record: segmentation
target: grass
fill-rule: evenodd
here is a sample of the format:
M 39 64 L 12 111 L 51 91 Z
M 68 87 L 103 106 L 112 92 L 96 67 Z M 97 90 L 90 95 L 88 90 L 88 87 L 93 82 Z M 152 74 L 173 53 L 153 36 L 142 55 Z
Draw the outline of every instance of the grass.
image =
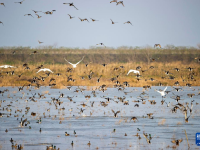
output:
M 90 63 L 87 68 L 84 63 L 80 63 L 72 72 L 66 72 L 67 68 L 72 66 L 68 64 L 45 64 L 43 68 L 50 68 L 54 73 L 47 77 L 44 82 L 40 80 L 38 80 L 39 85 L 48 86 L 52 77 L 56 79 L 50 83 L 56 83 L 55 88 L 63 88 L 63 86 L 99 86 L 103 84 L 107 85 L 107 87 L 113 87 L 116 83 L 110 80 L 118 75 L 119 75 L 118 81 L 122 84 L 126 81 L 129 82 L 129 86 L 134 87 L 141 87 L 145 85 L 157 86 L 161 82 L 164 86 L 168 85 L 173 86 L 176 81 L 179 81 L 181 86 L 185 86 L 187 82 L 193 85 L 191 86 L 199 86 L 200 70 L 200 66 L 198 63 L 192 62 L 186 65 L 179 61 L 174 61 L 173 63 L 151 62 L 148 66 L 146 62 L 124 63 L 110 63 L 104 67 L 100 64 Z M 13 71 L 15 71 L 15 75 L 8 74 L 7 76 L 6 71 L 11 71 L 11 69 L 1 69 L 1 73 L 2 77 L 0 79 L 0 86 L 21 86 L 30 84 L 28 80 L 34 77 L 38 77 L 39 78 L 48 76 L 44 72 L 36 73 L 39 70 L 35 69 L 41 63 L 37 63 L 33 65 L 29 65 L 31 71 L 24 70 L 23 63 L 18 65 L 15 65 L 19 67 Z M 128 76 L 126 75 L 129 69 L 136 69 L 137 66 L 141 66 L 143 68 L 139 70 L 142 76 L 140 81 L 137 81 L 135 74 L 131 73 Z M 170 75 L 165 74 L 165 71 L 169 71 L 171 74 L 176 79 L 172 80 L 168 79 Z M 189 80 L 188 78 L 190 73 L 194 73 L 194 80 Z M 72 75 L 72 77 L 76 81 L 67 81 L 67 76 Z M 88 78 L 89 72 L 93 72 L 92 78 L 90 81 Z M 192 72 L 188 71 L 187 67 L 196 68 Z M 177 67 L 181 70 L 178 72 L 172 69 Z M 102 75 L 100 82 L 97 82 L 97 79 Z M 56 76 L 55 73 L 61 73 L 61 76 Z M 154 78 L 156 81 L 150 81 L 149 78 Z M 22 77 L 20 78 L 17 76 L 22 73 L 23 73 Z M 154 69 L 149 69 L 150 66 L 154 66 Z M 82 75 L 85 79 L 83 81 L 81 78 Z M 142 73 L 141 70 L 148 70 Z M 124 69 L 120 68 L 120 66 L 124 66 Z M 115 72 L 114 68 L 119 68 Z M 162 79 L 161 77 L 166 77 L 166 79 Z M 183 83 L 182 77 L 185 81 Z

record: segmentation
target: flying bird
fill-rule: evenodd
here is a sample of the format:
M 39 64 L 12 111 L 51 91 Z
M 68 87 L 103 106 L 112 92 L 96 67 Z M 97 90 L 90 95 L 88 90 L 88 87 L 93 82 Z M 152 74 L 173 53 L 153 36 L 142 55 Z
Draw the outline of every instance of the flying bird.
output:
M 114 24 L 118 22 L 114 22 L 112 21 L 114 20 L 110 19 L 113 25 Z
M 44 43 L 38 40 L 38 43 L 40 44 Z
M 131 70 L 133 69 L 129 70 L 129 73 L 128 71 L 127 75 L 132 72 L 136 74 L 139 74 L 140 76 L 140 72 L 137 70 Z
M 31 14 L 26 14 L 23 16 L 32 16 L 34 18 Z
M 95 45 L 101 45 L 105 47 L 106 49 L 106 46 L 102 43 L 97 44 Z
M 119 1 L 119 3 L 118 1 L 116 5 L 121 4 L 124 6 L 123 1 Z
M 34 14 L 36 15 L 38 19 L 42 17 L 43 16 L 39 16 L 38 14 Z
M 110 3 L 115 2 L 117 3 L 117 0 L 114 0 L 110 1 Z
M 93 22 L 96 21 L 100 21 L 98 20 L 97 20 L 90 18 Z
M 37 73 L 41 72 L 42 71 L 46 72 L 47 71 L 51 72 L 52 73 L 53 73 L 50 69 L 46 68 L 42 68 L 44 69 L 40 69 Z
M 68 61 L 64 58 L 67 62 L 73 66 L 73 68 L 76 68 L 79 63 L 83 60 L 84 56 L 83 57 L 80 61 L 75 64 L 72 64 L 72 63 Z
M 0 21 L 0 24 L 4 25 L 2 21 Z
M 166 95 L 165 92 L 167 88 L 167 87 L 162 91 L 155 90 L 157 91 L 157 92 L 161 94 L 162 98 Z
M 71 19 L 76 17 L 72 17 L 72 16 L 68 14 L 70 18 Z
M 117 114 L 121 112 L 119 111 L 115 112 L 112 108 L 112 112 L 114 113 L 114 117 L 117 117 Z
M 127 23 L 132 25 L 133 24 L 129 21 L 128 21 L 123 24 Z
M 14 2 L 17 3 L 21 4 L 25 1 L 24 0 L 20 2 Z
M 69 6 L 73 6 L 74 8 L 78 10 L 74 5 L 73 3 L 62 3 L 65 4 L 69 4 Z
M 34 13 L 42 12 L 43 11 L 39 11 L 31 10 L 35 12 Z
M 5 4 L 4 3 L 0 3 L 1 6 L 2 4 L 5 8 Z
M 160 44 L 156 44 L 155 43 L 154 48 L 159 47 L 161 48 L 161 45 Z

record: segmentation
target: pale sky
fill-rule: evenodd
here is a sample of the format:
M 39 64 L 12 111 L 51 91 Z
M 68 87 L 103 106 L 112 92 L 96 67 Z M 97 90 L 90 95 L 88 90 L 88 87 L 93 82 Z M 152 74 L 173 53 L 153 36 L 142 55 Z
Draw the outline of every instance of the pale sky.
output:
M 102 42 L 107 46 L 116 48 L 122 46 L 141 46 L 159 44 L 163 46 L 170 44 L 177 46 L 192 46 L 196 47 L 199 42 L 200 44 L 200 0 L 123 0 L 125 7 L 109 2 L 112 0 L 26 0 L 21 4 L 13 2 L 18 2 L 21 0 L 0 0 L 0 3 L 4 3 L 6 7 L 0 4 L 0 21 L 2 21 L 4 25 L 0 24 L 0 47 L 7 46 L 29 46 L 33 48 L 43 45 L 45 46 L 52 45 L 75 48 L 75 47 L 84 48 L 88 48 Z M 79 10 L 64 4 L 62 3 L 70 3 L 71 1 Z M 41 17 L 39 20 L 32 10 L 43 11 L 38 13 Z M 50 11 L 52 10 L 57 10 L 51 15 L 47 15 L 41 12 Z M 87 21 L 81 22 L 77 17 L 89 19 L 89 24 Z M 93 18 L 100 21 L 92 22 L 90 18 Z M 117 24 L 111 24 L 110 18 Z M 45 43 L 39 45 L 38 40 L 39 40 Z M 130 21 L 133 25 L 123 23 Z M 34 16 L 23 16 L 26 14 L 31 14 Z M 70 19 L 68 14 L 76 18 Z

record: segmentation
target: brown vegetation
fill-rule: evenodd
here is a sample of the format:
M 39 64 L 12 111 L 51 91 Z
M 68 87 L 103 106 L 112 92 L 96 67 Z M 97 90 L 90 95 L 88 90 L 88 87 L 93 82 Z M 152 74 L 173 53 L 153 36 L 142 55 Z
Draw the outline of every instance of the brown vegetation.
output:
M 37 66 L 43 64 L 45 68 L 51 69 L 55 74 L 52 74 L 43 81 L 38 79 L 37 83 L 41 85 L 48 86 L 51 82 L 56 84 L 55 88 L 60 88 L 64 86 L 76 85 L 77 86 L 99 86 L 103 84 L 112 87 L 118 79 L 121 85 L 126 81 L 130 84 L 128 85 L 135 87 L 147 85 L 155 86 L 160 84 L 172 86 L 177 81 L 179 81 L 180 85 L 185 86 L 187 82 L 193 85 L 191 86 L 199 86 L 200 70 L 200 66 L 196 58 L 200 56 L 200 50 L 170 50 L 154 49 L 110 50 L 55 50 L 39 49 L 37 54 L 30 54 L 36 49 L 20 50 L 15 50 L 17 54 L 12 54 L 13 49 L 6 50 L 0 50 L 0 64 L 3 65 L 7 64 L 19 67 L 15 69 L 1 69 L 0 86 L 21 86 L 30 84 L 29 80 L 36 76 L 40 79 L 47 76 L 44 72 L 36 73 L 38 71 Z M 70 72 L 67 72 L 67 68 L 73 67 L 65 61 L 64 57 L 71 62 L 75 63 L 80 60 L 84 56 L 85 56 L 84 60 L 74 69 Z M 127 76 L 127 72 L 131 69 L 135 70 L 137 66 L 141 66 L 140 72 L 142 76 L 139 81 L 136 78 L 135 74 L 131 73 Z M 25 67 L 21 66 L 25 63 L 27 63 L 31 70 L 24 70 Z M 74 81 L 67 81 L 70 74 Z M 15 71 L 15 75 L 5 73 L 11 71 Z M 92 79 L 88 79 L 88 75 L 92 72 Z M 190 67 L 195 69 L 191 71 L 185 69 Z M 169 75 L 165 75 L 165 71 L 170 71 Z M 154 78 L 156 81 L 150 81 L 149 78 Z M 179 67 L 180 71 L 172 70 Z M 54 75 L 61 72 L 61 76 Z M 169 79 L 170 76 L 175 77 L 175 79 Z M 50 82 L 51 77 L 56 80 Z M 117 79 L 111 82 L 111 78 L 115 78 Z M 22 73 L 23 73 L 19 79 L 18 75 Z M 102 75 L 99 82 L 96 81 Z M 150 69 L 150 65 L 155 68 Z M 194 79 L 190 79 L 191 74 Z M 88 67 L 84 66 L 87 62 Z M 101 64 L 107 64 L 105 67 Z M 124 68 L 119 67 L 124 65 Z M 118 74 L 120 77 L 116 78 Z M 84 76 L 84 79 L 80 78 Z

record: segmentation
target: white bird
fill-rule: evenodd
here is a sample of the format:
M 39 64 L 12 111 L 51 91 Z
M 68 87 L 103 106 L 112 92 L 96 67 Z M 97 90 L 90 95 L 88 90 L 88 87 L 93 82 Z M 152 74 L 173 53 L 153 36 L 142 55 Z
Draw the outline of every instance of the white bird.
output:
M 64 58 L 67 62 L 73 66 L 73 68 L 77 68 L 75 67 L 83 60 L 84 56 L 83 57 L 80 61 L 75 64 L 72 64 L 72 63 L 68 61 Z
M 37 73 L 41 72 L 39 71 L 45 71 L 43 72 L 48 71 L 52 73 L 53 73 L 50 69 L 46 68 L 42 68 L 44 69 L 40 69 Z
M 140 76 L 140 72 L 137 70 L 131 70 L 133 69 L 129 70 L 129 73 L 128 71 L 127 75 L 132 72 L 136 74 L 139 74 Z
M 162 98 L 166 95 L 165 92 L 167 88 L 167 87 L 162 91 L 155 90 L 157 91 L 157 92 L 161 94 Z
M 16 68 L 16 67 L 8 65 L 2 65 L 4 66 L 0 66 L 0 68 L 6 68 L 4 69 L 9 68 Z

